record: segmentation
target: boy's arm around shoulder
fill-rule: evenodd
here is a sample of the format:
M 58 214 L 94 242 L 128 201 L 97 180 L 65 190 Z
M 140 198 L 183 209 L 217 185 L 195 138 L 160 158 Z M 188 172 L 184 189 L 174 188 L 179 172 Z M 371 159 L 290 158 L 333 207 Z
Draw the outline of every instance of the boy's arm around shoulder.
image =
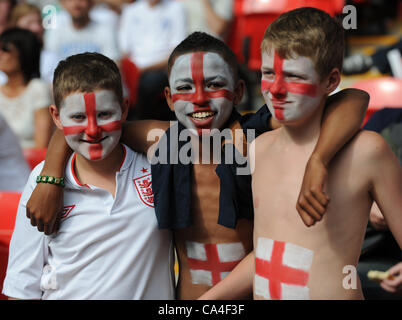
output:
M 367 130 L 362 137 L 359 152 L 366 165 L 360 166 L 367 169 L 370 180 L 370 193 L 383 214 L 392 233 L 399 245 L 402 249 L 402 168 L 397 158 L 385 140 L 378 134 Z
M 37 226 L 38 230 L 48 235 L 57 231 L 58 227 L 58 214 L 62 208 L 63 198 L 63 187 L 48 183 L 38 183 L 35 187 L 26 205 L 26 217 L 31 220 L 32 226 Z M 45 163 L 41 172 L 40 175 L 44 175 L 56 177 L 64 177 L 65 169 L 66 164 L 72 152 L 65 140 L 64 134 L 61 130 L 57 129 L 54 133 L 47 149 Z
M 306 166 L 301 189 L 297 201 L 296 208 L 299 214 L 306 226 L 310 226 L 314 225 L 316 221 L 320 221 L 325 213 L 330 199 L 323 191 L 323 187 L 327 176 L 327 169 L 330 162 L 336 154 L 359 130 L 362 124 L 369 102 L 369 95 L 364 91 L 357 89 L 345 89 L 327 98 L 322 123 L 322 128 L 319 139 L 313 152 Z
M 161 137 L 169 127 L 170 123 L 169 121 L 149 120 L 139 120 L 135 121 L 127 121 L 123 126 L 123 131 L 121 141 L 135 151 L 146 154 L 154 153 L 157 143 Z
M 41 277 L 43 268 L 47 260 L 48 253 L 47 248 L 47 238 L 41 233 L 36 230 L 25 217 L 26 203 L 36 184 L 36 177 L 44 164 L 39 164 L 32 172 L 21 196 L 17 211 L 15 225 L 9 249 L 9 256 L 7 270 L 7 274 L 3 286 L 3 294 L 11 298 L 22 299 L 41 299 L 42 293 L 40 286 Z

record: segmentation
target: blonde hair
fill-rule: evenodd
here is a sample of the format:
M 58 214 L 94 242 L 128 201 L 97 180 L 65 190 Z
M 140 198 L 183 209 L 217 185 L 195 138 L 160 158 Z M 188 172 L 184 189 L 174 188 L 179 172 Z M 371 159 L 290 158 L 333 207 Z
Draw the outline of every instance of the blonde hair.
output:
M 323 11 L 318 9 L 307 7 L 292 10 L 285 13 L 280 16 L 266 29 L 261 46 L 262 51 L 269 51 L 273 48 L 283 59 L 294 58 L 297 56 L 304 56 L 312 59 L 314 63 L 316 71 L 322 80 L 329 74 L 333 68 L 338 68 L 341 72 L 343 63 L 344 49 L 344 36 L 343 29 L 339 22 Z
M 10 17 L 9 25 L 13 27 L 17 26 L 17 24 L 18 20 L 30 13 L 37 13 L 41 18 L 41 13 L 40 9 L 36 6 L 28 3 L 20 3 L 15 6 L 11 12 Z

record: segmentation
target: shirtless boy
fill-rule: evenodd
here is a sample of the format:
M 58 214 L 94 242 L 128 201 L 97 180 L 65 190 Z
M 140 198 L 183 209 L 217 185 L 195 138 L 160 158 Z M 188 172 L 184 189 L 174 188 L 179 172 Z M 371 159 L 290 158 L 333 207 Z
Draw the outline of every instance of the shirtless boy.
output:
M 173 229 L 179 264 L 179 280 L 176 294 L 179 299 L 193 299 L 197 298 L 218 282 L 248 253 L 252 250 L 252 199 L 247 212 L 251 214 L 247 217 L 244 211 L 238 210 L 238 205 L 245 194 L 236 189 L 228 196 L 221 195 L 232 186 L 224 183 L 218 172 L 219 164 L 194 163 L 186 165 L 177 164 L 152 165 L 153 188 L 155 195 L 155 208 L 160 228 Z M 173 52 L 169 61 L 169 74 L 170 88 L 166 88 L 166 97 L 171 108 L 175 110 L 180 130 L 193 129 L 194 136 L 198 139 L 201 129 L 223 129 L 241 124 L 243 128 L 253 119 L 241 118 L 233 108 L 241 100 L 244 84 L 237 76 L 237 67 L 233 52 L 222 42 L 204 33 L 194 33 L 181 43 Z M 329 160 L 336 151 L 358 130 L 366 102 L 359 93 L 356 100 L 350 95 L 345 96 L 341 93 L 342 98 L 335 101 L 326 109 L 331 114 L 324 125 L 322 145 L 315 151 Z M 169 123 L 144 121 L 127 126 L 124 135 L 124 140 L 129 146 L 146 152 L 155 141 L 147 141 L 148 130 L 158 128 L 168 130 Z M 28 213 L 34 224 L 45 216 L 40 204 L 46 198 L 48 203 L 58 203 L 53 200 L 57 190 L 49 190 L 54 186 L 38 185 L 38 193 L 30 201 Z M 66 148 L 53 140 L 49 150 L 43 174 L 58 174 L 63 166 L 62 155 Z M 263 126 L 265 131 L 270 129 L 269 113 L 265 105 L 256 116 L 264 120 Z M 342 123 L 346 123 L 341 133 L 333 129 Z M 348 120 L 343 118 L 352 108 L 354 110 Z M 201 154 L 207 147 L 201 143 Z M 171 135 L 173 126 L 165 134 Z
M 320 223 L 308 229 L 296 215 L 294 206 L 302 179 L 305 166 L 316 144 L 320 132 L 323 107 L 326 96 L 338 86 L 343 58 L 344 39 L 342 27 L 326 13 L 312 8 L 302 8 L 283 14 L 267 28 L 262 45 L 262 89 L 265 100 L 272 114 L 283 125 L 280 129 L 263 134 L 255 140 L 255 170 L 252 176 L 252 184 L 255 212 L 254 243 L 255 248 L 254 299 L 363 299 L 359 280 L 356 289 L 343 288 L 343 267 L 357 264 L 372 202 L 376 201 L 384 215 L 398 243 L 402 248 L 402 171 L 397 159 L 380 135 L 365 131 L 358 133 L 335 157 L 330 164 L 325 189 L 331 200 L 325 215 Z M 314 204 L 305 202 L 306 209 Z

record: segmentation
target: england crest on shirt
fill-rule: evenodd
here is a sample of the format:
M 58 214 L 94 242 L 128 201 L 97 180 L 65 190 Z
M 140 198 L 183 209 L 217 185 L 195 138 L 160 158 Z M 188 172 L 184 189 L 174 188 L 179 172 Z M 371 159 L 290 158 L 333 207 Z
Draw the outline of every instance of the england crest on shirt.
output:
M 151 173 L 148 174 L 140 177 L 133 180 L 136 190 L 139 196 L 143 203 L 150 207 L 154 208 L 154 197 L 152 189 L 152 180 Z

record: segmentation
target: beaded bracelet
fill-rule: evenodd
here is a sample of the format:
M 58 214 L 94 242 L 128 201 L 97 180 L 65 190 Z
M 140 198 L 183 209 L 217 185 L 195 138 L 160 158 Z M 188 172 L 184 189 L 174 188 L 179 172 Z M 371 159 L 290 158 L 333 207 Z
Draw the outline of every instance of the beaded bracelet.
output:
M 38 183 L 47 183 L 54 184 L 59 186 L 64 187 L 64 178 L 55 177 L 51 176 L 44 176 L 38 175 L 36 181 Z

